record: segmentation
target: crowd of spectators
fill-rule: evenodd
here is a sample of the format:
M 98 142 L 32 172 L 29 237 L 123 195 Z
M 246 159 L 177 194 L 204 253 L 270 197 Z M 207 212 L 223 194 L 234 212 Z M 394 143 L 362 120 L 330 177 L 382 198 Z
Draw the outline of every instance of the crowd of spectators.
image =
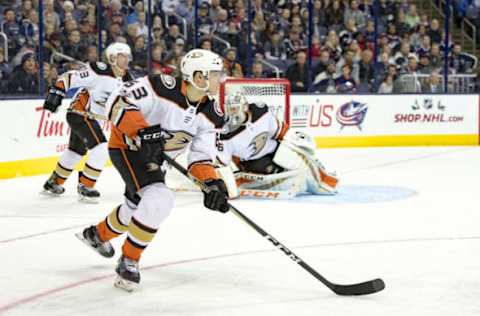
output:
M 310 81 L 312 92 L 377 92 L 381 93 L 402 92 L 401 76 L 428 77 L 421 85 L 422 92 L 443 92 L 444 50 L 448 50 L 448 70 L 450 74 L 474 73 L 475 58 L 464 52 L 459 44 L 453 42 L 446 48 L 443 41 L 445 36 L 439 21 L 419 12 L 415 4 L 408 0 L 379 0 L 379 19 L 374 19 L 373 0 L 314 0 L 312 45 L 307 47 L 308 21 L 307 0 L 251 0 L 251 37 L 248 37 L 248 13 L 247 0 L 198 0 L 198 29 L 201 48 L 213 50 L 223 56 L 228 76 L 261 78 L 274 76 L 272 64 L 280 69 L 283 77 L 290 79 L 293 92 L 306 92 Z M 149 64 L 147 50 L 148 27 L 146 1 L 124 0 L 44 0 L 43 17 L 44 24 L 43 77 L 45 90 L 62 72 L 80 67 L 79 62 L 91 62 L 99 60 L 97 44 L 101 42 L 102 48 L 113 42 L 123 42 L 131 45 L 133 57 L 131 67 L 136 76 L 146 74 L 150 63 L 152 72 L 179 75 L 179 64 L 183 55 L 194 46 L 194 30 L 195 20 L 193 0 L 153 0 L 151 59 Z M 0 48 L 0 94 L 36 94 L 39 90 L 39 31 L 38 0 L 0 0 L 0 9 L 3 15 L 0 19 L 1 30 L 8 36 L 8 52 Z M 247 65 L 249 42 L 251 43 L 251 66 Z M 459 3 L 478 4 L 475 0 L 459 1 Z M 312 69 L 308 69 L 308 56 L 312 57 Z

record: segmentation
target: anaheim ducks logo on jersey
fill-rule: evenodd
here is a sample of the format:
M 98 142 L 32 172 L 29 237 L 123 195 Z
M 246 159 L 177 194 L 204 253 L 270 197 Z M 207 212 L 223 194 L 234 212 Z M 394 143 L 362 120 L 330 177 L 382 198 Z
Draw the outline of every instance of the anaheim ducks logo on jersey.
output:
M 170 131 L 164 130 L 163 132 L 163 136 L 165 140 L 165 151 L 175 151 L 180 150 L 184 148 L 192 141 L 193 137 L 194 136 L 184 131 Z
M 263 132 L 256 136 L 251 142 L 248 147 L 250 148 L 252 152 L 251 156 L 254 156 L 258 154 L 265 146 L 267 142 L 268 138 L 268 132 Z

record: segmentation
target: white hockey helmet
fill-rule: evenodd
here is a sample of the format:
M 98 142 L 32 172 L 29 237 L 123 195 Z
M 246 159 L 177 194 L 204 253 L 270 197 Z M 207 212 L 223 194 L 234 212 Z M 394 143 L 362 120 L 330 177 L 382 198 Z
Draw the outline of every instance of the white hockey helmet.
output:
M 107 59 L 108 63 L 112 65 L 116 65 L 117 63 L 117 58 L 118 54 L 123 54 L 127 56 L 130 62 L 132 60 L 132 56 L 131 49 L 128 44 L 117 42 L 111 44 L 106 48 L 105 52 Z
M 246 117 L 248 109 L 248 101 L 244 95 L 239 91 L 228 95 L 225 99 L 224 105 L 224 109 L 228 131 L 230 132 L 237 129 L 239 126 L 245 122 Z
M 209 87 L 208 80 L 210 72 L 214 71 L 223 72 L 223 59 L 218 55 L 208 50 L 200 49 L 193 49 L 186 54 L 182 59 L 181 64 L 181 70 L 182 76 L 185 81 L 190 83 L 196 88 L 203 91 L 208 91 Z M 196 72 L 201 72 L 207 81 L 207 85 L 205 88 L 201 88 L 196 85 L 193 80 L 193 77 Z

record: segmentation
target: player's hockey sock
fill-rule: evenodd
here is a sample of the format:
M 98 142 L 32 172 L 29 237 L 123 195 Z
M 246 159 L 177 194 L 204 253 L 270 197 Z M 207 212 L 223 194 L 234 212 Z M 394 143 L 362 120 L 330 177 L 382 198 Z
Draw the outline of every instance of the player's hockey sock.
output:
M 69 149 L 66 149 L 60 158 L 53 173 L 57 176 L 56 183 L 62 185 L 70 175 L 78 162 L 82 159 L 82 155 L 79 154 Z
M 86 163 L 84 168 L 79 174 L 79 182 L 90 188 L 94 186 L 99 176 L 100 176 L 101 170 L 97 169 L 96 169 L 92 167 Z
M 56 184 L 63 185 L 72 172 L 74 168 L 70 169 L 65 167 L 59 162 L 58 162 L 53 173 L 55 177 L 54 179 Z
M 121 222 L 119 214 L 121 205 L 113 210 L 105 219 L 96 226 L 99 236 L 102 241 L 108 241 L 118 236 L 127 231 L 129 227 Z
M 131 259 L 138 261 L 140 258 L 143 251 L 153 239 L 157 231 L 157 229 L 150 228 L 141 223 L 133 217 L 132 218 L 128 227 L 128 236 L 123 245 L 122 250 L 124 256 Z
M 107 143 L 103 142 L 90 149 L 89 156 L 84 168 L 80 174 L 79 182 L 83 184 L 88 187 L 93 187 L 98 179 L 103 168 L 108 158 L 108 154 Z

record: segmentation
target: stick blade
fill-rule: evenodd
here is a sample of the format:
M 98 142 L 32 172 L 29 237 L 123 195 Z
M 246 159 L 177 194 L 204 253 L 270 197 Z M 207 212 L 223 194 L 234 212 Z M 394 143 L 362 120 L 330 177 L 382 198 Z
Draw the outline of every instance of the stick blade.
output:
M 338 295 L 348 296 L 359 295 L 366 295 L 376 293 L 382 291 L 385 287 L 385 282 L 381 279 L 376 279 L 356 284 L 348 285 L 333 285 L 332 290 Z

